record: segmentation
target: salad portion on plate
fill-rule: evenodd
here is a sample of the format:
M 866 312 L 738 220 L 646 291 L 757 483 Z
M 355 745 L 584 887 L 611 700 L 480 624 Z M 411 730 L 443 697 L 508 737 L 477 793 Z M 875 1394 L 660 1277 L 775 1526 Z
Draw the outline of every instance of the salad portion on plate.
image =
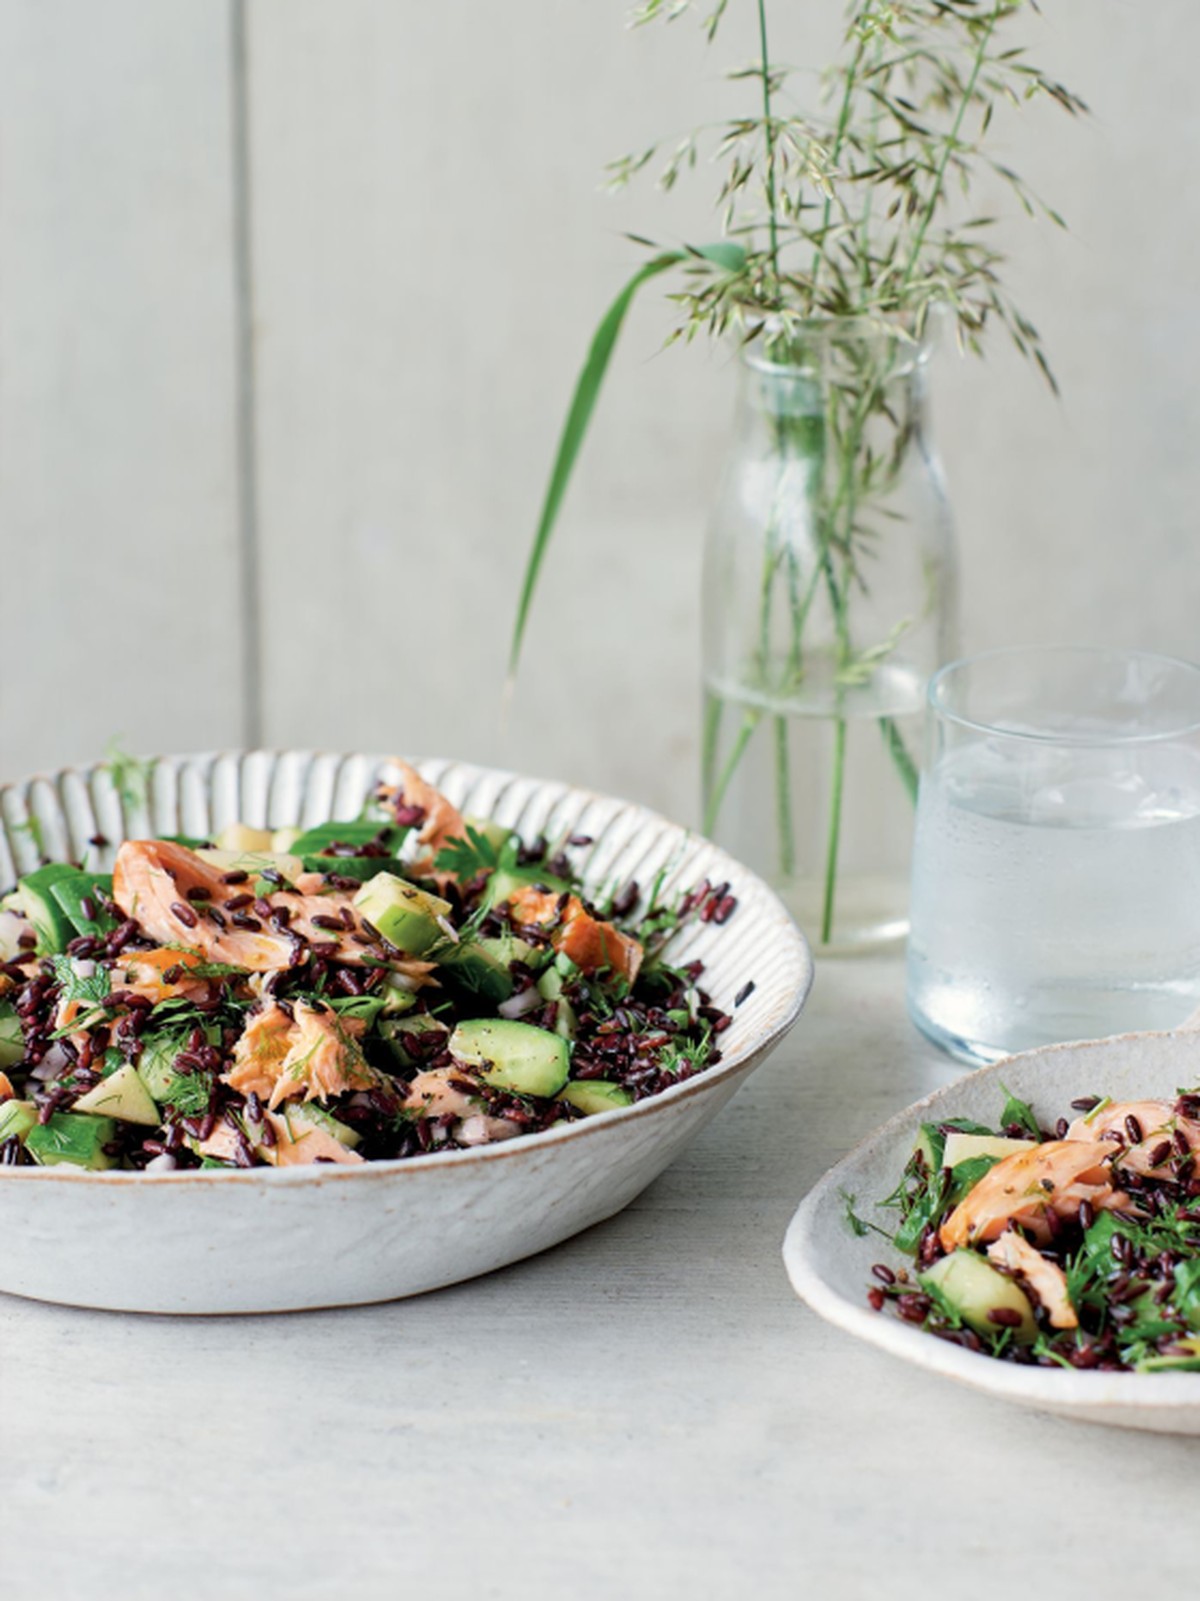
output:
M 994 1126 L 961 1116 L 921 1121 L 914 1146 L 894 1191 L 881 1203 L 897 1217 L 891 1244 L 913 1260 L 911 1268 L 875 1263 L 866 1299 L 876 1312 L 889 1311 L 940 1339 L 1009 1363 L 1112 1372 L 1200 1371 L 1200 1091 L 1184 1091 L 1165 1099 L 1116 1100 L 1095 1093 L 1075 1097 L 1052 1129 L 1043 1127 L 1029 1102 L 1009 1093 Z M 858 1219 L 858 1228 L 887 1231 Z
M 720 1061 L 720 1037 L 731 1021 L 701 985 L 702 962 L 672 966 L 664 947 L 684 921 L 724 923 L 737 909 L 727 885 L 702 884 L 669 906 L 630 883 L 587 894 L 572 866 L 572 851 L 592 842 L 576 837 L 527 844 L 500 824 L 468 818 L 406 763 L 393 763 L 399 782 L 377 786 L 354 818 L 271 832 L 233 825 L 211 840 L 177 836 L 125 840 L 105 873 L 80 862 L 46 861 L 20 878 L 0 907 L 0 1164 L 146 1171 L 358 1163 L 489 1144 L 642 1101 Z

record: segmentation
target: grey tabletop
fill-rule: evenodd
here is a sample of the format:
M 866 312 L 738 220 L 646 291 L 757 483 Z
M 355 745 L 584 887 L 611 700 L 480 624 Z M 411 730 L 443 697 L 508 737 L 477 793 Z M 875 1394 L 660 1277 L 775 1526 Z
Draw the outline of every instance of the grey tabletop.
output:
M 792 1296 L 779 1256 L 786 1225 L 801 1195 L 855 1140 L 952 1071 L 904 1020 L 900 963 L 874 959 L 822 966 L 810 1006 L 787 1042 L 677 1164 L 621 1216 L 552 1252 L 490 1277 L 412 1301 L 371 1308 L 268 1318 L 185 1320 L 91 1313 L 0 1297 L 0 1592 L 9 1600 L 88 1597 L 570 1597 L 923 1597 L 942 1592 L 1080 1594 L 1125 1572 L 1139 1593 L 1192 1578 L 1200 1552 L 1193 1512 L 1199 1458 L 1187 1440 L 1112 1432 L 1022 1413 L 911 1370 L 824 1325 Z

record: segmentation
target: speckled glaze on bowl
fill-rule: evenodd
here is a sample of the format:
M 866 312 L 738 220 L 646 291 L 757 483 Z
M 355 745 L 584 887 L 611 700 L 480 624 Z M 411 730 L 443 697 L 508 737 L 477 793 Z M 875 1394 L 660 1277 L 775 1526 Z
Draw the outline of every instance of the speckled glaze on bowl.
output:
M 898 1115 L 849 1154 L 814 1187 L 796 1212 L 784 1244 L 784 1261 L 795 1291 L 821 1316 L 846 1331 L 916 1365 L 1012 1403 L 1082 1421 L 1167 1433 L 1200 1434 L 1200 1373 L 1100 1373 L 1017 1366 L 960 1348 L 866 1306 L 871 1264 L 882 1261 L 895 1267 L 912 1265 L 875 1233 L 857 1238 L 847 1220 L 847 1195 L 861 1218 L 893 1231 L 896 1214 L 873 1205 L 874 1199 L 891 1193 L 911 1151 L 921 1122 L 964 1116 L 994 1126 L 1005 1097 L 1000 1083 L 1032 1103 L 1044 1127 L 1069 1111 L 1070 1100 L 1090 1094 L 1107 1094 L 1118 1100 L 1173 1098 L 1177 1088 L 1200 1082 L 1200 1035 L 1188 1028 L 1169 1033 L 1142 1033 L 1042 1048 L 988 1066 L 933 1094 Z
M 0 1167 L 0 1290 L 34 1298 L 116 1310 L 203 1314 L 263 1312 L 370 1303 L 417 1294 L 488 1272 L 548 1248 L 619 1211 L 667 1167 L 796 1021 L 811 985 L 812 965 L 804 940 L 775 896 L 760 881 L 714 846 L 644 808 L 558 784 L 446 761 L 424 761 L 418 769 L 462 809 L 515 827 L 525 839 L 586 833 L 595 842 L 576 857 L 589 887 L 636 878 L 645 886 L 665 867 L 667 890 L 728 879 L 740 905 L 727 926 L 699 925 L 682 933 L 672 953 L 681 963 L 702 957 L 714 1000 L 727 1010 L 748 978 L 757 986 L 722 1039 L 723 1061 L 704 1073 L 638 1105 L 495 1146 L 364 1165 L 151 1175 Z M 144 802 L 119 795 L 103 767 L 67 771 L 0 787 L 0 884 L 8 884 L 37 861 L 29 823 L 36 820 L 47 855 L 76 858 L 96 834 L 113 842 L 150 833 L 211 834 L 232 820 L 275 828 L 355 815 L 370 788 L 390 771 L 385 757 L 260 751 L 162 758 L 154 765 Z

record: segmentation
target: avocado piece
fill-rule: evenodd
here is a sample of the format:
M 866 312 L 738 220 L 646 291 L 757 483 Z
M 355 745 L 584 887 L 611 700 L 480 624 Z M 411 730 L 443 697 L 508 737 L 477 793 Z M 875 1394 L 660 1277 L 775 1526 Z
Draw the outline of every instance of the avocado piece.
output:
M 438 964 L 447 970 L 454 981 L 465 991 L 493 1004 L 499 1004 L 511 997 L 515 987 L 509 965 L 514 959 L 536 967 L 542 957 L 542 950 L 510 934 L 492 937 L 464 939 L 436 957 Z
M 25 1136 L 25 1148 L 40 1165 L 70 1164 L 96 1171 L 112 1168 L 116 1160 L 103 1149 L 116 1137 L 116 1124 L 112 1118 L 98 1115 L 54 1112 L 46 1124 L 36 1123 Z
M 345 878 L 350 878 L 365 882 L 383 871 L 398 876 L 402 873 L 402 864 L 397 858 L 365 857 L 336 857 L 317 855 L 306 855 L 301 858 L 303 871 L 325 874 L 333 873 Z
M 594 1115 L 633 1104 L 633 1098 L 630 1092 L 617 1083 L 603 1080 L 579 1080 L 567 1084 L 555 1098 L 571 1105 L 585 1115 Z
M 989 1157 L 1000 1160 L 1020 1151 L 1030 1149 L 1036 1142 L 1024 1139 L 1014 1139 L 992 1135 L 974 1135 L 955 1131 L 946 1136 L 942 1161 L 942 1165 L 953 1169 L 963 1162 L 981 1157 Z
M 172 1085 L 179 1076 L 173 1066 L 175 1056 L 184 1047 L 180 1036 L 163 1034 L 148 1037 L 144 1041 L 136 1064 L 138 1073 L 147 1092 L 158 1103 L 169 1099 Z
M 578 1021 L 574 1009 L 564 993 L 565 979 L 556 961 L 538 980 L 538 989 L 544 1000 L 557 1004 L 555 1032 L 567 1039 L 573 1039 L 577 1033 Z
M 1021 1322 L 1011 1330 L 1013 1337 L 1023 1343 L 1033 1340 L 1037 1333 L 1032 1307 L 1027 1296 L 1013 1280 L 1001 1274 L 981 1256 L 970 1250 L 960 1249 L 941 1259 L 917 1277 L 924 1289 L 931 1290 L 970 1327 L 979 1333 L 993 1336 L 1004 1331 L 1002 1326 L 990 1320 L 987 1313 L 995 1308 L 1019 1314 Z
M 80 1113 L 97 1113 L 121 1121 L 157 1128 L 161 1122 L 161 1116 L 143 1080 L 132 1063 L 126 1063 L 74 1102 L 73 1110 Z
M 51 885 L 50 892 L 69 921 L 76 935 L 104 936 L 118 926 L 118 918 L 101 911 L 101 900 L 111 900 L 113 881 L 112 875 L 85 872 L 80 870 L 63 877 Z M 89 916 L 85 903 L 89 903 L 92 909 Z
M 389 972 L 386 976 L 382 988 L 383 1005 L 381 1014 L 385 1017 L 398 1017 L 409 1012 L 415 1007 L 417 999 L 416 993 L 412 989 L 405 987 L 400 975 Z
M 567 1043 L 558 1035 L 525 1023 L 501 1019 L 480 1019 L 460 1023 L 451 1036 L 448 1047 L 455 1059 L 478 1070 L 484 1081 L 496 1087 L 532 1096 L 553 1097 L 564 1087 L 568 1078 L 570 1055 Z
M 299 833 L 289 848 L 295 855 L 327 855 L 338 845 L 360 849 L 378 842 L 384 844 L 393 855 L 398 852 L 410 830 L 406 827 L 391 826 L 378 820 L 357 819 L 352 821 L 333 821 L 317 825 Z
M 399 1065 L 405 1068 L 417 1067 L 425 1060 L 424 1055 L 410 1049 L 407 1042 L 413 1035 L 437 1031 L 444 1036 L 449 1036 L 449 1028 L 442 1022 L 425 1012 L 409 1016 L 384 1016 L 380 1021 L 379 1028 L 380 1036 Z
M 9 1099 L 0 1103 L 0 1144 L 14 1136 L 23 1142 L 29 1130 L 37 1124 L 37 1109 L 33 1102 L 14 1099 Z
M 285 1104 L 283 1111 L 293 1139 L 297 1139 L 309 1129 L 319 1129 L 330 1135 L 346 1148 L 353 1150 L 360 1142 L 360 1134 L 314 1103 Z
M 408 954 L 421 957 L 439 940 L 445 938 L 445 931 L 438 919 L 447 919 L 452 907 L 448 902 L 391 873 L 379 872 L 354 896 L 353 906 L 389 943 Z
M 171 1099 L 176 1083 L 183 1077 L 174 1066 L 175 1057 L 185 1046 L 187 1030 L 147 1034 L 143 1041 L 136 1065 L 136 1071 L 146 1091 L 155 1102 L 164 1103 Z M 212 1045 L 219 1043 L 221 1029 L 215 1024 L 206 1024 L 205 1029 L 206 1042 Z M 162 1120 L 156 1117 L 156 1123 Z
M 52 893 L 53 885 L 78 874 L 79 870 L 66 863 L 50 863 L 18 879 L 15 897 L 25 917 L 32 925 L 37 937 L 37 955 L 60 954 L 76 935 L 75 928 Z
M 19 1017 L 11 1003 L 0 1003 L 0 1070 L 16 1065 L 23 1060 L 25 1052 L 23 1033 Z
M 214 842 L 217 849 L 242 854 L 249 852 L 256 853 L 269 853 L 272 849 L 272 830 L 253 828 L 239 822 L 227 824 L 216 836 Z

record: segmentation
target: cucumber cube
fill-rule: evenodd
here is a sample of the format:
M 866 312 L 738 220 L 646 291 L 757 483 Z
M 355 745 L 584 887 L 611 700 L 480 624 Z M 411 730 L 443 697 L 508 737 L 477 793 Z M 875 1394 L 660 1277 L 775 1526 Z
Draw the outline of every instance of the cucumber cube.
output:
M 75 928 L 52 893 L 53 885 L 77 875 L 79 870 L 65 863 L 50 863 L 18 879 L 16 896 L 23 914 L 32 925 L 37 936 L 37 954 L 42 955 L 61 953 L 76 935 Z
M 23 1141 L 31 1128 L 37 1124 L 37 1110 L 33 1102 L 11 1099 L 0 1103 L 0 1143 L 14 1136 Z
M 1021 1322 L 1012 1329 L 1014 1340 L 1027 1343 L 1036 1337 L 1037 1329 L 1029 1299 L 1013 1280 L 1001 1274 L 981 1256 L 970 1250 L 960 1249 L 941 1259 L 918 1277 L 922 1286 L 933 1290 L 973 1329 L 982 1334 L 996 1335 L 999 1326 L 987 1316 L 992 1309 L 1003 1309 L 1018 1314 Z
M 25 1148 L 40 1165 L 72 1164 L 91 1170 L 103 1170 L 115 1166 L 115 1159 L 103 1149 L 115 1139 L 116 1125 L 112 1118 L 87 1114 L 55 1112 L 46 1124 L 36 1123 L 25 1136 Z
M 126 1063 L 91 1089 L 74 1103 L 74 1111 L 81 1113 L 96 1113 L 119 1120 L 149 1127 L 157 1127 L 162 1120 L 155 1103 L 133 1064 Z
M 568 1083 L 555 1098 L 569 1104 L 585 1115 L 593 1115 L 633 1104 L 633 1097 L 623 1086 L 609 1081 L 597 1080 L 582 1080 Z
M 360 915 L 372 924 L 386 940 L 407 954 L 421 957 L 439 940 L 445 938 L 445 931 L 438 919 L 446 919 L 451 910 L 450 904 L 439 897 L 419 889 L 406 880 L 386 872 L 379 872 L 355 895 L 353 904 Z
M 496 937 L 465 939 L 436 958 L 461 988 L 495 1005 L 507 1000 L 513 993 L 515 985 L 509 969 L 511 961 L 518 960 L 535 966 L 542 960 L 543 951 L 509 934 Z
M 21 1024 L 13 1006 L 8 1003 L 0 1003 L 0 1071 L 21 1062 L 24 1056 L 24 1044 Z
M 567 1082 L 570 1056 L 567 1042 L 557 1035 L 528 1024 L 501 1019 L 482 1019 L 460 1023 L 449 1040 L 450 1053 L 459 1061 L 478 1070 L 488 1084 L 517 1093 L 543 1097 L 555 1097 Z

